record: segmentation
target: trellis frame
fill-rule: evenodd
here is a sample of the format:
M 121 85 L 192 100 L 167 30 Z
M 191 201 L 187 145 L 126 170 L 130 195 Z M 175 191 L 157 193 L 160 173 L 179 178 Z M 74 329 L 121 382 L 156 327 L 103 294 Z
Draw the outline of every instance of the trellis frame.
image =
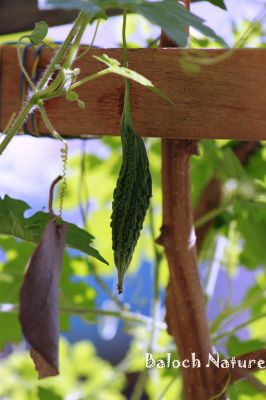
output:
M 218 63 L 203 68 L 201 73 L 193 76 L 185 75 L 180 66 L 180 59 L 186 54 L 191 53 L 189 49 L 138 49 L 129 51 L 129 66 L 147 77 L 173 100 L 174 106 L 161 99 L 137 84 L 132 84 L 132 106 L 135 129 L 142 135 L 162 138 L 162 178 L 163 200 L 163 221 L 162 232 L 158 242 L 164 246 L 170 269 L 170 280 L 167 290 L 167 321 L 169 333 L 174 336 L 181 359 L 189 358 L 194 351 L 204 366 L 208 356 L 212 351 L 203 295 L 197 268 L 196 245 L 193 236 L 193 216 L 190 189 L 190 157 L 197 152 L 197 141 L 201 139 L 232 139 L 253 141 L 266 139 L 265 97 L 266 79 L 264 72 L 266 64 L 266 49 L 236 49 L 229 57 Z M 48 114 L 62 136 L 85 138 L 89 135 L 116 135 L 119 131 L 119 121 L 122 109 L 124 86 L 121 78 L 108 76 L 92 82 L 89 88 L 84 87 L 77 91 L 86 104 L 86 110 L 80 110 L 74 105 L 61 99 L 52 100 L 46 103 Z M 236 368 L 217 371 L 213 368 L 184 368 L 183 372 L 185 400 L 206 400 L 220 393 L 217 399 L 225 399 L 226 385 L 247 376 L 254 369 L 248 370 Z M 12 112 L 18 110 L 20 103 L 20 72 L 14 48 L 7 46 L 0 49 L 0 130 L 4 128 Z M 80 61 L 79 66 L 85 76 L 104 67 L 89 54 Z M 122 61 L 122 53 L 121 49 L 93 50 L 93 54 L 105 53 Z M 237 358 L 266 360 L 266 350 L 259 350 Z M 198 50 L 198 54 L 208 54 L 211 58 L 220 55 L 223 50 Z M 40 65 L 45 66 L 51 55 L 49 50 L 43 50 Z M 40 134 L 47 135 L 46 129 L 37 115 Z M 30 70 L 33 59 L 33 51 L 30 51 L 26 66 Z M 162 46 L 167 47 L 173 45 L 162 35 Z

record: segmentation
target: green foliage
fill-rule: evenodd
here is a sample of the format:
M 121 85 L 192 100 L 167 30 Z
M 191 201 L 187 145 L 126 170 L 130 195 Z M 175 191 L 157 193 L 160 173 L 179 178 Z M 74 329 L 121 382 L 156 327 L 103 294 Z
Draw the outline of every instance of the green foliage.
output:
M 62 0 L 45 0 L 46 4 L 55 8 L 68 9 L 78 8 L 87 12 L 93 18 L 95 15 L 103 10 L 107 10 L 111 8 L 125 8 L 130 12 L 142 15 L 153 24 L 160 26 L 168 36 L 182 47 L 186 46 L 186 29 L 187 25 L 192 26 L 203 34 L 212 37 L 224 46 L 226 46 L 225 42 L 221 37 L 217 36 L 213 30 L 205 25 L 204 26 L 203 20 L 185 9 L 174 0 L 161 1 L 151 2 L 143 0 L 138 1 L 128 0 L 97 0 L 89 1 L 73 0 L 66 2 Z
M 27 241 L 37 243 L 40 239 L 43 231 L 46 224 L 51 218 L 50 214 L 42 212 L 38 212 L 29 218 L 25 218 L 24 214 L 26 210 L 30 209 L 29 205 L 23 201 L 13 199 L 6 195 L 3 200 L 0 197 L 0 216 L 1 222 L 0 229 L 0 233 L 13 236 Z M 79 250 L 107 264 L 107 263 L 101 256 L 98 251 L 91 247 L 90 244 L 94 238 L 86 231 L 73 224 L 68 223 L 67 245 L 72 248 Z
M 22 340 L 21 331 L 16 312 L 12 306 L 17 306 L 19 299 L 19 292 L 23 279 L 24 271 L 34 249 L 33 244 L 2 236 L 0 243 L 0 249 L 4 251 L 5 257 L 4 262 L 0 263 L 0 304 L 10 304 L 11 308 L 11 312 L 0 312 L 0 320 L 2 328 L 0 332 L 0 350 L 9 342 L 16 343 Z M 75 309 L 83 308 L 85 310 L 95 307 L 94 301 L 96 296 L 95 288 L 89 287 L 84 281 L 78 280 L 73 281 L 73 275 L 81 278 L 88 275 L 90 271 L 88 262 L 84 259 L 76 257 L 70 257 L 68 253 L 64 254 L 63 265 L 61 279 L 60 301 L 61 317 L 61 329 L 64 331 L 69 329 L 69 317 L 71 313 L 75 313 Z M 95 314 L 84 314 L 84 320 L 91 322 L 95 320 Z
M 49 378 L 41 382 L 37 380 L 37 376 L 32 363 L 26 352 L 20 351 L 11 355 L 9 358 L 1 362 L 0 371 L 0 397 L 12 400 L 62 400 L 68 397 L 79 395 L 78 399 L 89 399 L 96 398 L 96 392 L 98 400 L 124 400 L 125 398 L 121 393 L 125 383 L 124 373 L 114 372 L 110 364 L 98 357 L 92 344 L 88 342 L 79 342 L 71 346 L 65 340 L 61 339 L 60 346 L 60 362 L 62 370 L 62 374 L 55 378 Z
M 261 393 L 256 387 L 256 384 L 252 384 L 246 381 L 242 380 L 237 382 L 230 388 L 229 389 L 228 393 L 230 400 L 264 400 L 265 398 L 265 393 Z M 258 380 L 257 383 L 258 383 L 257 387 L 260 384 L 265 384 L 266 379 L 265 378 L 261 380 L 261 376 L 262 374 L 260 371 Z M 256 376 L 258 375 L 257 373 Z
M 134 71 L 133 71 L 126 67 L 121 66 L 119 61 L 115 59 L 111 58 L 108 55 L 104 54 L 101 56 L 92 56 L 96 59 L 107 65 L 109 67 L 110 71 L 116 74 L 132 80 L 138 83 L 162 97 L 173 104 L 173 103 L 169 97 L 157 87 L 155 87 L 151 81 L 140 74 Z
M 224 0 L 206 0 L 209 2 L 216 6 L 217 6 L 225 10 L 226 10 L 226 6 Z M 204 1 L 202 0 L 192 0 L 192 4 L 194 2 Z
M 229 292 L 223 304 L 219 306 L 219 314 L 210 324 L 214 344 L 219 347 L 228 355 L 235 355 L 265 347 L 265 323 L 266 319 L 265 296 L 266 283 L 265 276 L 266 252 L 264 236 L 266 228 L 265 196 L 266 178 L 266 145 L 263 141 L 260 147 L 248 157 L 248 161 L 243 167 L 233 152 L 237 143 L 230 141 L 202 141 L 200 145 L 200 156 L 192 159 L 192 174 L 193 206 L 197 205 L 201 195 L 211 179 L 216 178 L 221 182 L 221 206 L 212 222 L 212 227 L 201 254 L 202 265 L 211 264 L 214 254 L 216 239 L 222 236 L 228 241 L 220 267 L 229 272 L 227 276 L 229 287 L 240 272 L 239 265 L 254 270 L 254 283 L 237 305 Z M 124 360 L 116 367 L 112 367 L 98 357 L 90 344 L 84 343 L 71 346 L 63 342 L 61 346 L 61 373 L 59 377 L 39 382 L 28 354 L 15 352 L 0 363 L 0 396 L 9 400 L 64 399 L 71 395 L 86 399 L 94 397 L 96 392 L 99 399 L 121 400 L 126 397 L 121 394 L 125 384 L 125 373 L 141 373 L 145 370 L 143 353 L 153 345 L 156 359 L 169 350 L 174 355 L 174 343 L 167 333 L 146 322 L 140 327 L 128 322 L 124 328 L 133 339 Z M 19 291 L 25 267 L 33 250 L 32 242 L 37 241 L 50 215 L 43 213 L 38 213 L 26 219 L 23 214 L 29 207 L 26 203 L 6 197 L 0 201 L 0 218 L 6 233 L 27 240 L 23 241 L 1 235 L 0 246 L 5 258 L 0 265 L 0 304 L 11 304 L 10 312 L 0 312 L 0 347 L 4 348 L 7 343 L 17 343 L 22 339 L 16 313 Z M 90 200 L 94 205 L 93 210 L 89 209 L 88 224 L 96 237 L 95 242 L 108 260 L 112 260 L 111 247 L 111 231 L 109 225 L 112 193 L 120 165 L 121 146 L 117 138 L 104 137 L 102 141 L 108 154 L 106 158 L 88 153 L 70 159 L 68 186 L 65 199 L 65 209 L 85 208 Z M 94 256 L 88 259 L 72 253 L 64 256 L 60 292 L 61 330 L 69 330 L 69 314 L 80 315 L 85 321 L 97 323 L 97 310 L 94 305 L 98 292 L 82 280 L 73 281 L 73 275 L 83 279 L 96 271 L 102 275 L 113 273 L 113 268 L 102 268 L 102 258 L 91 252 L 92 235 L 75 231 L 69 241 L 72 246 Z M 147 139 L 146 145 L 153 182 L 152 216 L 156 232 L 151 236 L 150 218 L 146 218 L 143 234 L 136 248 L 131 270 L 135 272 L 143 258 L 155 262 L 154 239 L 158 237 L 161 224 L 161 189 L 160 174 L 161 152 L 159 139 Z M 153 370 L 146 378 L 143 389 L 151 400 L 158 400 L 163 393 L 165 399 L 182 398 L 182 382 L 175 370 Z M 158 13 L 164 5 L 147 6 L 146 2 L 140 1 L 143 15 L 162 26 L 170 21 L 169 28 L 175 38 L 183 40 L 173 23 L 181 15 L 177 7 L 175 16 Z M 230 400 L 262 400 L 265 396 L 254 383 L 242 381 L 229 388 Z M 160 265 L 159 286 L 165 288 L 168 280 L 168 271 L 164 258 Z M 218 44 L 211 40 L 192 38 L 193 47 L 211 47 Z M 260 384 L 266 384 L 265 371 L 254 375 Z M 263 41 L 261 29 L 256 29 L 252 40 Z M 60 3 L 62 7 L 80 6 L 81 1 Z M 90 3 L 92 14 L 97 10 L 97 1 L 84 3 L 87 8 Z M 237 336 L 242 329 L 250 336 L 244 341 Z M 117 63 L 105 59 L 108 66 L 114 68 L 118 67 Z M 122 76 L 132 79 L 127 70 L 122 68 Z M 249 315 L 237 326 L 236 320 L 243 315 Z M 68 96 L 71 102 L 79 99 L 71 92 Z M 212 0 L 212 3 L 224 8 L 224 2 Z M 189 13 L 184 14 L 183 25 L 191 18 Z M 126 319 L 123 308 L 119 308 L 122 319 Z M 241 36 L 240 32 L 235 32 L 235 38 Z M 136 277 L 136 287 L 139 283 L 140 277 Z M 119 1 L 120 6 L 127 3 Z
M 30 35 L 27 35 L 32 45 L 37 45 L 41 43 L 45 38 L 48 32 L 48 24 L 44 21 L 40 21 L 35 24 L 35 27 Z

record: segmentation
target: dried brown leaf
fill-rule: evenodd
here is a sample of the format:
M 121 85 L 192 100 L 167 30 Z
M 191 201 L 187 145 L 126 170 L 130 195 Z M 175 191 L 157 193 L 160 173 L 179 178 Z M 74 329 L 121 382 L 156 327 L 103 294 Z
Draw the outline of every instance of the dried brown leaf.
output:
M 31 258 L 24 279 L 20 293 L 20 304 L 19 317 L 23 333 L 31 348 L 30 352 L 36 368 L 39 374 L 39 378 L 44 378 L 50 376 L 58 375 L 58 358 L 59 324 L 58 289 L 61 271 L 62 261 L 65 245 L 68 224 L 58 225 L 55 220 L 50 220 L 46 226 L 43 236 Z

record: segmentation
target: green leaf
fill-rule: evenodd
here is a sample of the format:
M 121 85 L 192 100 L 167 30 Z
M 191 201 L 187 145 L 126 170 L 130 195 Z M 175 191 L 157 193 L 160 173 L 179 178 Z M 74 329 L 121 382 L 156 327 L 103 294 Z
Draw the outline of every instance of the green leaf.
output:
M 22 335 L 18 319 L 16 314 L 5 312 L 0 312 L 0 322 L 1 326 L 0 337 L 0 349 L 2 350 L 7 343 L 17 343 L 21 341 L 22 337 Z
M 27 36 L 32 44 L 35 45 L 37 45 L 41 43 L 45 38 L 48 32 L 48 24 L 44 21 L 40 21 L 35 24 L 35 27 L 31 34 Z
M 104 54 L 101 56 L 92 56 L 99 61 L 103 62 L 105 64 L 110 67 L 117 67 L 121 65 L 121 63 L 117 60 L 108 56 L 109 55 Z
M 85 102 L 79 99 L 77 100 L 79 108 L 84 109 L 85 109 Z
M 227 344 L 227 349 L 230 356 L 239 356 L 246 353 L 258 350 L 258 349 L 263 348 L 265 347 L 265 343 L 263 340 L 257 339 L 251 339 L 243 341 L 239 340 L 237 336 L 231 336 L 228 341 Z
M 104 10 L 100 11 L 97 13 L 91 18 L 90 23 L 91 25 L 94 21 L 98 20 L 102 20 L 104 21 L 108 20 L 108 16 L 106 14 Z
M 42 387 L 39 386 L 38 389 L 38 399 L 41 400 L 62 400 L 62 397 L 57 394 L 53 391 L 49 389 Z
M 26 210 L 30 209 L 29 205 L 23 201 L 19 200 L 13 199 L 6 195 L 3 200 L 0 197 L 0 234 L 11 235 L 27 241 L 37 243 L 40 239 L 45 227 L 45 226 L 50 219 L 50 214 L 42 212 L 38 212 L 29 218 L 25 218 L 24 214 Z M 90 246 L 93 239 L 92 235 L 86 231 L 71 223 L 68 223 L 67 246 L 71 248 L 79 250 L 107 264 L 107 261 L 101 256 L 97 250 Z
M 207 1 L 216 6 L 222 9 L 227 10 L 226 6 L 224 2 L 224 0 L 205 0 L 206 1 Z M 193 2 L 197 2 L 204 1 L 202 0 L 192 0 L 192 4 Z
M 241 164 L 239 160 L 236 156 L 232 149 L 229 147 L 223 148 L 222 172 L 228 177 L 238 180 L 248 180 L 248 176 L 244 168 Z
M 44 0 L 44 5 L 50 8 L 64 9 L 66 10 L 75 9 L 79 9 L 87 11 L 89 15 L 93 17 L 94 19 L 99 14 L 101 15 L 103 8 L 100 7 L 101 0 L 84 1 L 82 0 L 67 0 L 69 1 L 61 0 Z
M 224 40 L 220 37 L 210 28 L 205 25 L 203 20 L 194 14 L 185 9 L 174 0 L 165 0 L 167 1 L 151 2 L 141 2 L 132 7 L 134 11 L 142 15 L 152 23 L 161 27 L 164 33 L 181 47 L 186 47 L 187 35 L 186 30 L 187 26 L 191 26 L 203 34 L 210 37 L 214 38 L 217 42 L 226 47 L 228 47 Z
M 78 92 L 77 94 L 75 91 L 68 90 L 66 93 L 66 99 L 69 101 L 74 102 L 72 101 L 77 101 L 79 98 Z
M 256 217 L 253 212 L 247 212 L 243 211 L 243 216 L 238 216 L 238 228 L 245 242 L 243 251 L 241 255 L 241 260 L 244 265 L 250 268 L 256 268 L 261 265 L 265 266 L 266 264 L 265 232 L 266 226 L 265 219 L 260 221 Z
M 224 40 L 220 37 L 210 28 L 205 25 L 203 20 L 186 9 L 174 0 L 157 1 L 153 2 L 142 0 L 95 0 L 91 1 L 73 0 L 69 1 L 57 0 L 46 0 L 45 3 L 50 7 L 66 9 L 71 9 L 76 8 L 87 11 L 92 18 L 101 11 L 115 8 L 126 9 L 130 12 L 136 13 L 142 15 L 152 23 L 161 27 L 164 32 L 174 41 L 183 48 L 186 44 L 187 37 L 186 30 L 187 26 L 192 26 L 204 35 L 211 37 L 224 46 L 228 47 Z
M 163 98 L 168 101 L 172 104 L 174 104 L 172 100 L 162 91 L 159 88 L 155 87 L 151 81 L 135 71 L 132 70 L 128 68 L 121 66 L 119 61 L 115 59 L 111 58 L 105 54 L 101 55 L 103 56 L 92 56 L 99 61 L 104 63 L 105 64 L 110 68 L 111 72 L 132 80 L 142 85 L 153 92 L 159 95 Z

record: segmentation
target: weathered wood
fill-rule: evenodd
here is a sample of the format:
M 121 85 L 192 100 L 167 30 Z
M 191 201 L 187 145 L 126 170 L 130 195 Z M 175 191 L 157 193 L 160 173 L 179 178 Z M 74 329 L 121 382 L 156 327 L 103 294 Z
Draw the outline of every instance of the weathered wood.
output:
M 132 105 L 135 128 L 142 136 L 197 139 L 206 138 L 257 140 L 266 139 L 266 120 L 265 116 L 266 104 L 266 73 L 266 49 L 238 49 L 227 59 L 216 64 L 203 67 L 202 72 L 191 76 L 183 72 L 180 66 L 182 56 L 191 50 L 177 49 L 135 49 L 129 51 L 129 61 L 130 67 L 147 77 L 173 99 L 175 106 L 170 104 L 140 85 L 132 83 Z M 46 103 L 48 113 L 55 126 L 62 135 L 78 137 L 84 135 L 118 135 L 124 82 L 121 77 L 108 75 L 85 85 L 79 89 L 80 98 L 86 102 L 86 110 L 80 110 L 77 105 L 61 99 L 52 100 Z M 19 83 L 20 75 L 15 48 L 6 46 L 1 49 L 0 85 L 0 128 L 3 129 L 11 114 L 19 107 L 20 88 Z M 92 58 L 92 54 L 107 54 L 122 61 L 122 49 L 93 49 L 78 62 L 82 77 L 104 68 L 102 64 Z M 42 52 L 40 65 L 43 69 L 51 56 L 51 52 L 45 48 Z M 204 50 L 211 57 L 219 55 L 224 50 Z M 38 123 L 42 134 L 48 133 L 38 117 Z M 27 62 L 29 71 L 33 54 L 31 50 Z M 197 50 L 199 55 L 202 50 Z
M 183 388 L 183 397 L 187 400 L 206 400 L 219 393 L 220 381 L 216 379 L 214 371 L 205 367 L 208 360 L 208 355 L 212 352 L 212 347 L 205 304 L 204 294 L 202 289 L 198 269 L 196 242 L 196 238 L 193 225 L 193 213 L 191 195 L 191 184 L 190 159 L 194 154 L 198 154 L 197 140 L 178 140 L 162 138 L 162 182 L 163 204 L 163 224 L 161 230 L 161 235 L 157 242 L 163 245 L 168 263 L 170 275 L 166 293 L 166 320 L 169 332 L 174 338 L 179 356 L 181 360 L 191 360 L 192 354 L 197 354 L 201 363 L 200 368 L 182 368 Z M 160 42 L 160 46 L 172 48 L 176 45 L 162 32 Z M 188 9 L 191 1 L 186 0 L 185 4 Z M 224 400 L 225 396 L 217 396 L 217 400 Z

